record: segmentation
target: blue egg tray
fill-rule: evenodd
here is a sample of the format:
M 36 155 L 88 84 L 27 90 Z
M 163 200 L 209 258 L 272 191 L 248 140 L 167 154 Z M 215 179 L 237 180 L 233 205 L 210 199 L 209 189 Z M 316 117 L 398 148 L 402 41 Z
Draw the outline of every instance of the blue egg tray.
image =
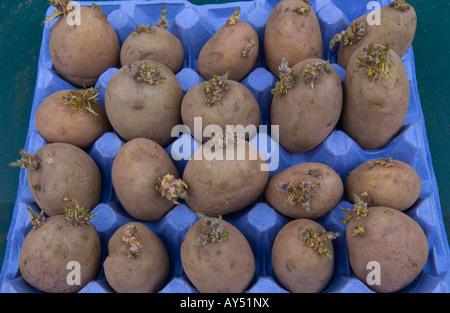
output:
M 258 0 L 220 4 L 194 5 L 184 0 L 168 0 L 164 1 L 119 1 L 79 2 L 83 5 L 98 4 L 107 14 L 107 18 L 115 29 L 121 44 L 137 25 L 155 23 L 159 18 L 162 4 L 166 5 L 169 30 L 180 39 L 185 49 L 185 57 L 182 70 L 176 75 L 185 93 L 194 85 L 205 80 L 197 74 L 197 59 L 201 48 L 239 6 L 241 19 L 253 26 L 259 36 L 260 48 L 257 67 L 241 82 L 254 94 L 261 107 L 261 125 L 267 125 L 267 130 L 263 129 L 250 141 L 256 145 L 267 160 L 278 166 L 271 169 L 270 176 L 293 165 L 304 162 L 318 162 L 326 164 L 336 171 L 344 182 L 349 172 L 365 161 L 377 158 L 389 157 L 409 163 L 418 173 L 422 182 L 422 189 L 419 200 L 405 212 L 420 224 L 429 240 L 429 259 L 420 276 L 399 292 L 439 292 L 446 293 L 450 291 L 449 265 L 450 259 L 449 246 L 444 227 L 436 179 L 432 166 L 423 114 L 418 93 L 413 52 L 411 47 L 402 60 L 408 74 L 411 92 L 408 113 L 403 126 L 397 136 L 383 148 L 372 150 L 364 150 L 337 126 L 326 140 L 312 151 L 297 154 L 289 153 L 270 138 L 270 108 L 272 96 L 270 91 L 278 79 L 268 71 L 264 56 L 263 45 L 265 24 L 271 11 L 279 1 Z M 244 234 L 253 250 L 256 262 L 256 273 L 246 292 L 253 293 L 284 293 L 288 291 L 281 286 L 274 274 L 271 261 L 271 248 L 278 231 L 291 220 L 279 214 L 269 206 L 262 195 L 257 201 L 241 211 L 225 215 L 223 218 L 235 226 Z M 94 209 L 95 216 L 91 221 L 98 232 L 102 245 L 102 262 L 107 257 L 107 241 L 121 225 L 134 220 L 122 207 L 115 194 L 111 180 L 111 167 L 116 153 L 124 143 L 115 132 L 108 132 L 98 139 L 92 147 L 86 150 L 96 162 L 102 174 L 103 184 L 101 203 Z M 12 220 L 8 234 L 6 251 L 0 278 L 0 292 L 9 293 L 40 292 L 28 284 L 22 277 L 18 265 L 18 257 L 23 240 L 31 228 L 27 207 L 39 214 L 40 210 L 29 191 L 26 171 L 22 168 Z M 177 206 L 159 221 L 145 224 L 161 238 L 167 249 L 170 259 L 170 274 L 160 293 L 192 293 L 197 292 L 184 273 L 180 259 L 180 246 L 185 233 L 197 218 L 187 205 L 182 204 Z M 324 45 L 323 59 L 330 61 L 343 79 L 346 71 L 336 64 L 336 49 L 329 51 L 328 45 L 333 35 L 343 30 L 356 18 L 371 11 L 366 0 L 311 0 L 313 9 L 319 19 Z M 43 25 L 43 35 L 38 65 L 38 72 L 27 137 L 24 150 L 34 153 L 47 142 L 40 136 L 35 126 L 34 117 L 38 105 L 50 94 L 63 89 L 78 89 L 62 79 L 53 68 L 49 52 L 49 36 L 55 21 Z M 347 244 L 343 235 L 334 240 L 335 262 L 334 274 L 323 292 L 347 293 L 362 293 L 373 292 L 354 275 L 349 264 Z M 201 145 L 187 134 L 182 134 L 165 148 L 172 157 L 181 176 L 187 162 L 186 151 L 182 152 L 180 147 L 190 147 L 190 154 Z M 352 206 L 343 194 L 341 203 L 327 215 L 317 220 L 325 229 L 344 234 L 346 227 L 339 218 L 345 216 L 340 207 L 348 208 Z M 113 291 L 106 280 L 102 266 L 97 277 L 80 291 L 84 293 L 108 293 Z M 110 67 L 98 80 L 100 101 L 103 105 L 105 89 L 110 78 L 119 69 Z M 51 6 L 46 13 L 48 17 L 55 10 Z M 381 0 L 380 6 L 387 4 L 389 0 Z

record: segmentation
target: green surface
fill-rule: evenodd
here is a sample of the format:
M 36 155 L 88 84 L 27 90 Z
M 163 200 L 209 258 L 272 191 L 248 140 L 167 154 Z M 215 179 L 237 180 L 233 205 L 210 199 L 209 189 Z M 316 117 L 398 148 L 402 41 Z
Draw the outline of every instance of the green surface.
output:
M 49 5 L 46 0 L 2 0 L 0 4 L 0 82 L 3 87 L 0 96 L 0 178 L 1 183 L 0 194 L 0 261 L 2 265 L 6 244 L 6 238 L 14 206 L 19 179 L 19 171 L 15 168 L 8 168 L 7 164 L 18 158 L 18 151 L 25 144 L 34 92 L 38 58 L 42 35 L 41 22 Z M 425 119 L 432 160 L 439 188 L 445 226 L 449 238 L 450 230 L 449 188 L 450 184 L 449 164 L 450 160 L 448 146 L 449 120 L 448 107 L 450 95 L 450 80 L 447 75 L 450 51 L 448 25 L 449 1 L 408 0 L 410 4 L 415 8 L 418 16 L 418 26 L 415 39 L 413 43 L 419 92 Z M 190 1 L 196 4 L 229 2 L 227 1 L 199 1 Z

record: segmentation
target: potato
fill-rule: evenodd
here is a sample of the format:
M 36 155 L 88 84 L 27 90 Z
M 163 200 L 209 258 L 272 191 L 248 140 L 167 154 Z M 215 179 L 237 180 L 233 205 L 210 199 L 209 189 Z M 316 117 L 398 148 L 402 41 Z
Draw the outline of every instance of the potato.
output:
M 354 53 L 349 62 L 343 84 L 344 98 L 341 121 L 343 131 L 364 149 L 377 149 L 386 145 L 397 135 L 405 120 L 409 104 L 410 92 L 408 77 L 404 64 L 398 55 L 388 46 L 371 44 L 361 47 Z
M 346 233 L 350 265 L 355 275 L 372 290 L 383 293 L 399 291 L 416 279 L 426 264 L 428 257 L 428 243 L 425 233 L 417 222 L 404 213 L 398 210 L 381 206 L 368 207 L 363 201 L 357 201 L 353 209 L 345 210 L 347 217 L 344 221 L 348 222 Z
M 94 214 L 79 206 L 78 201 L 65 199 L 72 202 L 67 207 L 67 213 L 49 217 L 45 220 L 43 214 L 37 216 L 30 210 L 33 227 L 26 236 L 20 249 L 19 258 L 19 268 L 23 278 L 27 283 L 41 291 L 53 293 L 67 293 L 79 291 L 97 276 L 100 268 L 101 258 L 101 245 L 99 237 L 95 229 L 89 222 Z
M 379 25 L 375 24 L 368 24 L 372 23 L 368 14 L 361 16 L 348 26 L 346 30 L 334 36 L 330 44 L 330 48 L 340 41 L 337 62 L 341 67 L 346 68 L 349 61 L 354 52 L 361 47 L 372 43 L 386 45 L 388 42 L 401 59 L 410 47 L 414 38 L 417 25 L 417 17 L 413 7 L 400 0 L 396 0 L 382 7 L 377 15 L 380 17 Z
M 122 45 L 120 53 L 120 59 L 122 67 L 140 60 L 152 60 L 160 62 L 170 68 L 175 74 L 181 69 L 184 58 L 184 49 L 182 44 L 178 38 L 166 29 L 170 25 L 167 25 L 165 4 L 162 8 L 162 13 L 160 21 L 156 23 L 159 27 L 152 27 L 152 25 L 140 25 L 126 38 Z
M 81 148 L 88 148 L 92 146 L 94 142 L 104 134 L 112 129 L 103 106 L 98 101 L 98 87 L 78 90 L 60 90 L 48 96 L 38 107 L 35 114 L 35 121 L 36 127 L 41 136 L 49 142 L 63 142 L 71 144 Z
M 282 215 L 296 219 L 300 218 L 317 219 L 327 214 L 338 205 L 343 195 L 344 187 L 341 178 L 333 169 L 326 165 L 321 163 L 302 163 L 290 167 L 277 173 L 270 178 L 265 191 L 265 197 L 269 205 Z
M 270 14 L 265 27 L 264 42 L 264 50 L 268 68 L 277 78 L 279 74 L 278 69 L 282 59 L 285 58 L 289 64 L 293 65 L 303 60 L 313 58 L 322 58 L 323 48 L 322 36 L 318 20 L 314 12 L 309 5 L 302 0 L 283 0 L 274 7 Z
M 253 252 L 248 242 L 242 233 L 235 227 L 221 218 L 212 218 L 199 214 L 200 219 L 195 222 L 187 231 L 182 241 L 180 255 L 183 268 L 186 275 L 197 290 L 202 293 L 239 293 L 245 291 L 253 278 L 255 273 L 255 260 Z
M 98 167 L 94 160 L 83 150 L 70 144 L 64 143 L 51 143 L 41 147 L 35 154 L 29 153 L 23 150 L 19 152 L 22 157 L 19 161 L 10 164 L 10 166 L 19 166 L 27 169 L 27 181 L 31 194 L 38 205 L 49 216 L 64 214 L 64 198 L 75 199 L 84 207 L 88 210 L 91 210 L 100 203 L 102 188 L 102 178 Z
M 226 75 L 223 77 L 216 77 L 206 82 L 204 82 L 194 85 L 183 97 L 181 108 L 181 115 L 183 123 L 191 130 L 197 129 L 194 122 L 196 117 L 201 118 L 202 126 L 202 135 L 205 128 L 209 125 L 218 125 L 222 130 L 226 130 L 227 125 L 241 127 L 250 130 L 245 134 L 247 141 L 256 134 L 261 117 L 259 104 L 254 96 L 247 87 L 238 82 L 227 79 Z M 199 141 L 205 142 L 211 138 L 211 134 L 209 134 Z M 217 91 L 220 91 L 219 96 L 217 96 Z
M 158 291 L 162 287 L 168 276 L 169 270 L 169 259 L 168 254 L 164 245 L 160 238 L 144 224 L 137 222 L 130 222 L 117 229 L 108 242 L 108 255 L 103 264 L 106 279 L 111 287 L 118 293 L 153 293 Z
M 351 202 L 355 203 L 354 195 L 368 194 L 369 201 L 368 202 L 369 206 L 385 206 L 402 211 L 408 209 L 416 202 L 420 195 L 421 191 L 421 179 L 415 170 L 408 164 L 404 162 L 390 158 L 384 158 L 367 161 L 361 164 L 349 173 L 345 182 L 345 190 L 347 197 Z
M 181 124 L 181 105 L 183 94 L 179 81 L 171 70 L 161 63 L 149 59 L 124 66 L 112 76 L 107 85 L 105 93 L 105 107 L 107 115 L 114 129 L 122 139 L 126 141 L 141 137 L 150 139 L 165 147 L 172 141 L 171 132 L 174 126 Z
M 286 59 L 282 59 L 280 70 L 280 79 L 272 90 L 273 96 L 270 114 L 271 125 L 279 125 L 279 142 L 282 147 L 289 152 L 298 153 L 310 151 L 319 145 L 330 135 L 337 123 L 341 114 L 343 99 L 343 91 L 341 81 L 337 72 L 332 65 L 320 59 L 306 59 L 289 68 Z
M 237 139 L 237 141 L 229 143 L 223 146 L 219 145 L 211 146 L 213 138 L 196 150 L 191 158 L 187 163 L 183 175 L 183 180 L 189 186 L 186 204 L 195 212 L 199 212 L 214 217 L 241 210 L 258 199 L 263 192 L 268 180 L 268 172 L 263 169 L 266 162 L 255 146 L 243 139 Z
M 79 25 L 73 21 L 69 24 L 69 17 L 63 16 L 56 22 L 51 31 L 49 42 L 49 50 L 53 65 L 58 73 L 63 79 L 76 86 L 82 87 L 83 86 L 89 87 L 95 85 L 100 75 L 105 72 L 108 68 L 117 67 L 119 63 L 120 46 L 119 41 L 114 29 L 107 19 L 105 14 L 98 5 L 93 4 L 91 7 L 84 6 L 80 6 L 79 11 L 79 16 L 80 20 Z M 51 4 L 57 7 L 57 12 L 67 12 L 65 6 L 59 2 Z
M 339 234 L 326 231 L 319 223 L 308 219 L 297 219 L 291 221 L 284 225 L 278 233 L 273 243 L 272 250 L 272 266 L 276 277 L 283 287 L 294 293 L 317 293 L 323 290 L 330 280 L 334 270 L 334 249 L 331 240 L 336 238 Z
M 229 71 L 229 79 L 237 81 L 240 81 L 250 73 L 256 65 L 259 49 L 259 39 L 257 34 L 251 25 L 244 21 L 237 21 L 240 17 L 239 13 L 240 7 L 236 11 L 230 18 L 206 43 L 202 48 L 198 57 L 198 71 L 201 76 L 207 80 L 212 79 L 214 75 L 221 76 Z
M 143 138 L 137 138 L 129 141 L 120 147 L 114 159 L 111 171 L 112 183 L 117 196 L 124 209 L 133 217 L 140 220 L 153 222 L 158 221 L 178 204 L 178 199 L 184 199 L 187 187 L 179 178 L 178 172 L 173 162 L 165 150 L 155 142 L 149 139 Z

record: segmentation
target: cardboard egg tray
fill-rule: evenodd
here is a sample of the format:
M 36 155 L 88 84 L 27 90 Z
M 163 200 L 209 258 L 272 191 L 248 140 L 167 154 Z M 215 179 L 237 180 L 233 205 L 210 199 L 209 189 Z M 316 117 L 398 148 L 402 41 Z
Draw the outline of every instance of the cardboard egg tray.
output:
M 180 39 L 186 51 L 182 70 L 176 75 L 185 93 L 194 85 L 205 80 L 197 74 L 197 58 L 202 47 L 239 6 L 241 19 L 253 26 L 259 36 L 260 44 L 258 63 L 252 72 L 241 81 L 255 96 L 261 108 L 261 127 L 258 134 L 249 141 L 257 146 L 267 161 L 278 165 L 270 169 L 269 176 L 296 164 L 306 162 L 318 162 L 326 164 L 336 171 L 344 182 L 349 172 L 365 161 L 378 158 L 389 157 L 406 162 L 416 170 L 422 180 L 422 189 L 419 200 L 405 212 L 420 224 L 428 238 L 429 248 L 428 262 L 419 277 L 399 292 L 450 292 L 449 265 L 450 259 L 449 246 L 444 227 L 436 179 L 432 166 L 422 109 L 417 88 L 413 50 L 409 50 L 403 58 L 410 84 L 410 99 L 407 117 L 398 135 L 384 147 L 376 150 L 364 150 L 340 129 L 339 123 L 328 138 L 316 148 L 306 153 L 293 154 L 286 151 L 275 143 L 270 136 L 270 107 L 272 99 L 271 90 L 278 79 L 268 71 L 264 57 L 263 45 L 265 24 L 272 9 L 279 2 L 258 0 L 220 4 L 194 5 L 184 0 L 163 1 L 129 1 L 79 2 L 83 5 L 99 4 L 106 13 L 122 44 L 125 39 L 138 25 L 153 24 L 159 19 L 162 4 L 166 5 L 169 30 Z M 277 232 L 290 220 L 271 209 L 262 195 L 257 201 L 243 210 L 222 217 L 243 232 L 252 248 L 256 262 L 256 273 L 247 291 L 251 293 L 277 293 L 288 292 L 278 282 L 272 269 L 271 256 L 272 245 Z M 95 216 L 91 221 L 98 232 L 102 245 L 102 262 L 107 257 L 107 241 L 121 225 L 135 220 L 124 210 L 115 194 L 111 180 L 111 169 L 113 160 L 118 150 L 124 143 L 115 132 L 108 132 L 98 139 L 92 147 L 86 150 L 97 164 L 102 174 L 103 184 L 101 203 L 94 209 Z M 7 246 L 0 279 L 0 292 L 40 292 L 23 281 L 18 265 L 18 257 L 23 240 L 31 228 L 27 207 L 39 213 L 39 208 L 31 195 L 27 182 L 26 170 L 21 169 L 17 198 L 7 239 Z M 180 246 L 185 233 L 197 218 L 189 207 L 181 203 L 159 221 L 145 224 L 161 238 L 167 249 L 170 259 L 170 274 L 160 293 L 186 293 L 197 292 L 184 273 L 180 258 Z M 324 45 L 323 59 L 330 61 L 343 80 L 346 71 L 336 64 L 336 51 L 329 51 L 328 46 L 333 35 L 343 30 L 356 18 L 371 11 L 365 0 L 311 0 L 313 9 L 319 19 Z M 35 126 L 34 117 L 38 105 L 50 94 L 63 89 L 78 89 L 62 79 L 53 68 L 49 52 L 49 37 L 55 20 L 43 25 L 43 35 L 38 65 L 38 72 L 27 137 L 24 149 L 28 152 L 34 153 L 47 142 L 41 137 Z M 333 241 L 335 256 L 334 274 L 323 292 L 364 293 L 372 291 L 354 275 L 350 267 L 345 236 L 341 236 Z M 190 147 L 190 154 L 201 145 L 187 134 L 182 134 L 166 148 L 181 175 L 187 162 L 186 155 L 189 151 L 181 151 L 181 147 Z M 327 215 L 316 220 L 327 230 L 344 234 L 346 227 L 339 218 L 345 216 L 340 207 L 352 208 L 344 195 L 340 204 Z M 100 293 L 114 292 L 106 280 L 102 267 L 97 277 L 79 292 Z M 104 92 L 110 78 L 119 69 L 110 67 L 98 80 L 100 98 L 99 102 L 104 103 Z M 54 11 L 54 7 L 49 7 L 46 17 Z M 381 7 L 390 1 L 381 0 Z

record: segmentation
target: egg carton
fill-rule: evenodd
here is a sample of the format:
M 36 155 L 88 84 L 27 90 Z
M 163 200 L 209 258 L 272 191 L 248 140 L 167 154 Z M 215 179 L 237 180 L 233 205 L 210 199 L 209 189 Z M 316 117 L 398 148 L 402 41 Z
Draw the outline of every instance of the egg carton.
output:
M 268 71 L 263 51 L 264 29 L 268 16 L 278 1 L 268 1 L 258 0 L 220 4 L 196 5 L 184 0 L 162 1 L 124 1 L 80 2 L 83 6 L 95 3 L 101 6 L 115 30 L 121 44 L 138 25 L 154 23 L 159 19 L 161 6 L 165 3 L 167 10 L 168 30 L 180 39 L 185 49 L 183 69 L 176 75 L 185 93 L 194 85 L 205 80 L 197 74 L 197 60 L 200 50 L 207 41 L 225 22 L 239 6 L 241 19 L 253 26 L 259 36 L 260 48 L 257 66 L 242 82 L 255 96 L 261 108 L 261 125 L 265 125 L 250 142 L 257 146 L 269 164 L 273 164 L 269 176 L 296 164 L 307 162 L 318 162 L 326 164 L 336 171 L 344 182 L 349 172 L 365 161 L 377 158 L 389 157 L 409 163 L 421 177 L 422 187 L 420 197 L 414 205 L 404 212 L 420 224 L 426 234 L 429 245 L 429 259 L 418 278 L 399 292 L 450 292 L 449 266 L 450 254 L 442 216 L 436 179 L 432 166 L 424 121 L 417 86 L 413 51 L 411 47 L 403 58 L 410 84 L 410 101 L 406 119 L 398 135 L 384 147 L 374 150 L 364 150 L 337 126 L 325 141 L 309 152 L 296 154 L 287 152 L 271 138 L 269 117 L 272 97 L 271 90 L 278 79 Z M 291 220 L 275 212 L 262 195 L 255 203 L 238 212 L 228 214 L 222 217 L 239 229 L 247 239 L 253 251 L 256 262 L 256 272 L 246 292 L 252 293 L 287 293 L 274 275 L 271 260 L 272 245 L 278 231 Z M 97 164 L 102 174 L 103 184 L 101 203 L 93 209 L 95 216 L 91 221 L 98 232 L 102 246 L 102 263 L 106 257 L 108 240 L 121 225 L 136 220 L 125 211 L 115 195 L 111 180 L 111 167 L 117 151 L 124 143 L 115 132 L 107 132 L 86 150 Z M 29 190 L 26 170 L 21 169 L 17 197 L 7 240 L 7 245 L 0 280 L 0 292 L 40 292 L 27 284 L 21 275 L 18 265 L 19 252 L 24 239 L 31 228 L 27 208 L 36 212 L 40 211 Z M 180 258 L 181 242 L 186 232 L 197 218 L 185 204 L 179 204 L 159 221 L 145 224 L 161 238 L 168 252 L 170 263 L 169 276 L 160 293 L 192 293 L 197 292 L 184 273 Z M 311 0 L 313 9 L 319 20 L 324 46 L 323 58 L 328 60 L 337 69 L 342 81 L 346 71 L 336 64 L 336 51 L 330 51 L 327 46 L 333 35 L 343 30 L 356 18 L 373 10 L 365 0 Z M 49 52 L 49 36 L 55 21 L 51 21 L 43 26 L 43 35 L 38 65 L 38 72 L 27 137 L 24 150 L 34 153 L 47 143 L 37 131 L 34 118 L 37 107 L 50 94 L 63 89 L 78 89 L 62 79 L 53 68 Z M 349 264 L 347 244 L 343 235 L 333 241 L 335 256 L 334 274 L 322 292 L 355 293 L 373 292 L 354 275 Z M 187 162 L 186 155 L 190 155 L 201 145 L 188 134 L 180 134 L 166 149 L 181 175 Z M 339 219 L 345 216 L 340 207 L 348 208 L 353 207 L 344 194 L 341 203 L 325 216 L 317 220 L 325 229 L 344 234 L 346 229 Z M 113 291 L 107 282 L 102 267 L 97 277 L 79 292 L 85 293 L 108 293 Z M 110 78 L 119 69 L 110 67 L 98 80 L 100 102 L 104 104 L 104 92 Z M 50 6 L 45 16 L 49 15 L 55 10 Z M 390 1 L 383 0 L 378 2 L 381 7 Z

